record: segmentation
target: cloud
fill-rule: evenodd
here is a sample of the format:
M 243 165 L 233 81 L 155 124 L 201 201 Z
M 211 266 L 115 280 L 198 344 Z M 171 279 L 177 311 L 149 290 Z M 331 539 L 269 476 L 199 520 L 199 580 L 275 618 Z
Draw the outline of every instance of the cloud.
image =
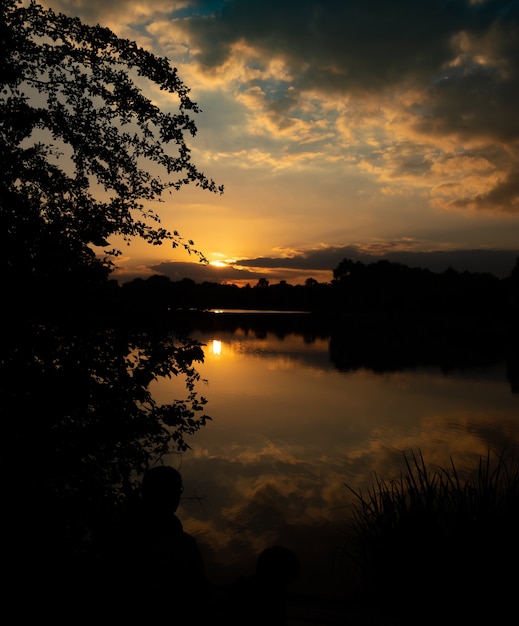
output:
M 519 118 L 516 113 L 519 96 L 519 3 L 511 0 L 470 1 L 360 0 L 196 0 L 143 2 L 115 0 L 53 0 L 53 6 L 112 27 L 180 64 L 181 76 L 202 96 L 214 113 L 209 124 L 200 118 L 202 157 L 224 159 L 229 167 L 276 173 L 287 168 L 315 167 L 319 163 L 335 168 L 338 177 L 348 166 L 369 177 L 381 194 L 426 193 L 430 206 L 436 210 L 519 215 Z M 467 176 L 467 163 L 474 166 Z M 485 171 L 478 164 L 487 163 Z
M 145 3 L 139 0 L 44 0 L 40 3 L 45 6 L 51 6 L 55 12 L 61 12 L 72 16 L 80 15 L 84 22 L 90 24 L 100 24 L 109 28 L 121 25 L 121 15 L 124 15 L 124 23 L 129 24 L 149 20 L 154 16 L 162 14 L 172 9 L 172 3 L 167 0 L 156 0 L 152 3 Z M 177 5 L 185 5 L 187 2 L 176 2 Z
M 431 75 L 451 58 L 450 38 L 466 26 L 472 9 L 464 2 L 431 2 L 425 3 L 352 0 L 346 3 L 341 0 L 282 2 L 274 0 L 230 0 L 210 18 L 206 16 L 192 17 L 186 27 L 198 45 L 197 60 L 210 69 L 222 64 L 233 54 L 234 46 L 239 42 L 244 42 L 257 52 L 259 58 L 280 58 L 298 75 L 297 83 L 306 87 L 330 90 L 372 89 L 418 77 Z
M 515 2 L 492 2 L 472 3 L 465 1 L 415 3 L 410 1 L 388 2 L 381 0 L 326 1 L 304 0 L 294 2 L 230 0 L 211 16 L 200 15 L 187 18 L 183 27 L 194 47 L 193 59 L 208 75 L 244 62 L 257 70 L 233 85 L 237 96 L 250 112 L 249 123 L 251 131 L 299 142 L 321 123 L 334 151 L 341 136 L 360 152 L 367 144 L 380 150 L 381 168 L 372 163 L 373 173 L 405 182 L 436 187 L 443 182 L 431 176 L 423 179 L 420 172 L 438 160 L 466 156 L 470 159 L 486 159 L 499 175 L 485 179 L 489 189 L 470 191 L 458 186 L 444 202 L 434 201 L 443 208 L 519 212 L 519 191 L 510 181 L 519 178 L 518 152 L 519 122 L 516 112 L 519 93 L 519 5 Z M 424 160 L 424 148 L 431 156 Z M 368 161 L 360 157 L 359 167 Z
M 490 273 L 502 279 L 509 276 L 519 256 L 519 250 L 493 250 L 489 249 L 420 251 L 414 249 L 414 241 L 404 239 L 393 242 L 374 243 L 369 245 L 327 246 L 301 252 L 293 251 L 291 256 L 244 258 L 222 267 L 186 262 L 163 262 L 149 267 L 145 277 L 151 272 L 165 275 L 175 282 L 187 278 L 199 283 L 207 282 L 236 284 L 242 286 L 248 283 L 253 285 L 261 278 L 266 278 L 272 282 L 284 280 L 292 284 L 303 284 L 307 278 L 314 278 L 320 282 L 330 282 L 333 278 L 333 271 L 343 259 L 347 258 L 367 264 L 384 259 L 411 267 L 418 267 L 441 273 L 450 267 L 460 272 Z M 131 280 L 135 275 L 119 276 L 120 280 Z
M 350 246 L 328 247 L 297 254 L 290 258 L 267 258 L 245 259 L 238 260 L 237 264 L 244 267 L 267 268 L 283 267 L 308 271 L 317 270 L 329 270 L 331 274 L 343 259 L 347 258 L 367 264 L 383 259 L 413 267 L 421 267 L 436 272 L 441 272 L 450 267 L 458 271 L 483 272 L 492 273 L 501 278 L 509 276 L 516 260 L 519 256 L 519 251 L 501 250 L 478 250 L 420 251 L 404 249 L 412 245 L 407 241 L 385 243 L 377 246 Z
M 167 276 L 174 281 L 178 281 L 188 277 L 196 282 L 228 282 L 232 283 L 245 281 L 251 282 L 265 276 L 264 273 L 252 271 L 231 266 L 219 267 L 200 263 L 180 262 L 163 262 L 156 265 L 150 266 L 151 270 L 159 274 Z

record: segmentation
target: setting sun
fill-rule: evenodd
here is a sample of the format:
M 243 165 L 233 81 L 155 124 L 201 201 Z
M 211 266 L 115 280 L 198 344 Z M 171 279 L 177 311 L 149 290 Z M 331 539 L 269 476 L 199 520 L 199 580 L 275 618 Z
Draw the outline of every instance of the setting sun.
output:
M 261 3 L 265 19 L 256 19 L 256 4 L 245 0 L 201 2 L 155 2 L 151 11 L 141 11 L 139 0 L 100 2 L 69 0 L 40 0 L 39 4 L 114 30 L 151 53 L 170 58 L 202 114 L 188 111 L 196 132 L 187 145 L 196 167 L 225 191 L 222 195 L 207 194 L 200 186 L 187 184 L 175 190 L 176 208 L 145 202 L 144 211 L 157 212 L 163 228 L 194 242 L 204 261 L 179 245 L 172 256 L 168 246 L 121 244 L 124 254 L 116 259 L 118 283 L 159 274 L 176 282 L 183 279 L 240 286 L 254 285 L 263 278 L 274 284 L 304 285 L 309 277 L 323 284 L 333 280 L 333 272 L 346 257 L 366 264 L 386 260 L 439 272 L 448 270 L 491 273 L 501 278 L 509 277 L 518 256 L 519 208 L 516 107 L 512 106 L 518 85 L 517 2 L 479 0 L 406 2 L 399 18 L 393 4 L 341 0 Z M 142 97 L 153 98 L 161 111 L 172 113 L 177 103 L 165 91 L 150 92 L 144 79 Z

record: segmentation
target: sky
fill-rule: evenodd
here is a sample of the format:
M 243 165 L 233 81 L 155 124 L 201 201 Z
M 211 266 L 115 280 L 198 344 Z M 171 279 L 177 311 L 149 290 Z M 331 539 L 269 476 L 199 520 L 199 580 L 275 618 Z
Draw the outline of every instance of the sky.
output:
M 156 208 L 164 226 L 193 241 L 211 264 L 207 265 L 179 250 L 137 242 L 123 249 L 115 276 L 121 281 L 160 273 L 178 279 L 255 285 L 259 278 L 302 285 L 308 277 L 330 283 L 334 269 L 344 257 L 368 263 L 384 258 L 414 267 L 491 272 L 500 277 L 509 276 L 519 252 L 519 1 L 491 0 L 215 0 L 52 0 L 40 3 L 94 25 L 98 23 L 171 61 L 202 111 L 195 119 L 199 134 L 189 142 L 193 160 L 206 175 L 225 187 L 223 196 L 187 186 Z M 165 111 L 173 105 L 164 94 L 150 94 Z

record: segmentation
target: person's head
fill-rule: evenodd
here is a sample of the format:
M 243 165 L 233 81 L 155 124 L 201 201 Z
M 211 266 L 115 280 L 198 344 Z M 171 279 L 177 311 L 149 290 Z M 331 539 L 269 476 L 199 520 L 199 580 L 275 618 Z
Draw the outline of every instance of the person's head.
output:
M 170 466 L 157 466 L 148 470 L 145 474 L 142 481 L 141 491 L 143 502 L 148 506 L 157 509 L 176 511 L 179 505 L 181 496 L 183 489 L 181 474 L 174 468 Z
M 256 575 L 269 583 L 278 587 L 285 587 L 299 578 L 300 574 L 300 561 L 297 555 L 287 547 L 279 545 L 275 545 L 264 550 L 258 556 L 256 567 Z

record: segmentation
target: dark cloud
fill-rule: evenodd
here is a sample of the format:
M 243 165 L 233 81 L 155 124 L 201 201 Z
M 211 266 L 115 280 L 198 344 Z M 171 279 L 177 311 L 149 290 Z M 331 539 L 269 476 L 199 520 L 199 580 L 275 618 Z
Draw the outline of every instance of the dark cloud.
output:
M 215 67 L 224 63 L 230 55 L 233 45 L 243 42 L 263 53 L 265 59 L 281 58 L 292 68 L 295 81 L 300 86 L 348 91 L 356 88 L 372 90 L 413 80 L 427 84 L 443 75 L 448 63 L 454 59 L 453 38 L 462 34 L 470 40 L 464 47 L 465 56 L 457 65 L 459 79 L 464 78 L 469 63 L 478 68 L 477 55 L 483 51 L 491 67 L 508 72 L 509 77 L 515 74 L 519 62 L 517 29 L 519 14 L 518 2 L 489 1 L 478 4 L 463 0 L 417 2 L 413 0 L 390 1 L 384 0 L 328 0 L 324 1 L 308 0 L 229 0 L 212 16 L 195 16 L 184 25 L 196 42 L 198 60 L 204 66 Z M 498 78 L 506 83 L 506 75 L 501 71 Z M 497 80 L 495 72 L 489 76 Z
M 420 3 L 413 1 L 388 2 L 384 0 L 351 0 L 347 2 L 340 0 L 292 0 L 281 2 L 274 0 L 228 0 L 217 14 L 210 17 L 195 17 L 187 25 L 199 48 L 198 59 L 205 66 L 212 67 L 220 65 L 227 59 L 234 44 L 244 42 L 263 52 L 266 58 L 279 57 L 296 70 L 301 84 L 314 87 L 324 86 L 337 89 L 368 88 L 394 83 L 425 74 L 432 77 L 441 65 L 451 58 L 451 37 L 469 26 L 475 10 L 467 2 L 461 1 Z
M 342 99 L 347 109 L 346 117 L 364 109 L 363 103 L 384 105 L 386 95 L 391 99 L 390 109 L 398 101 L 401 118 L 406 120 L 408 134 L 414 134 L 410 148 L 399 141 L 393 143 L 394 154 L 401 150 L 422 154 L 421 144 L 434 143 L 453 155 L 477 156 L 486 159 L 496 173 L 492 189 L 478 197 L 457 197 L 443 205 L 448 208 L 510 213 L 519 213 L 519 191 L 513 181 L 519 179 L 519 117 L 516 112 L 519 104 L 519 2 L 515 0 L 394 0 L 189 0 L 176 8 L 164 0 L 148 7 L 145 19 L 151 22 L 153 13 L 162 18 L 166 15 L 188 36 L 192 57 L 208 73 L 218 70 L 234 56 L 237 46 L 252 51 L 250 72 L 243 73 L 233 86 L 233 93 L 260 90 L 273 135 L 294 126 L 299 117 L 305 120 L 313 115 L 308 112 L 308 94 Z M 144 16 L 140 5 L 132 0 L 51 0 L 53 6 L 70 12 L 72 8 L 90 22 L 126 13 L 138 24 L 137 16 Z M 219 139 L 221 149 L 234 138 L 232 117 L 234 110 L 227 101 L 220 114 L 219 127 L 229 130 Z M 400 161 L 395 174 L 415 176 L 426 164 L 419 157 L 408 156 Z M 284 64 L 286 72 L 277 76 L 261 73 L 276 59 Z M 328 140 L 333 141 L 333 122 L 331 117 Z M 358 119 L 351 127 L 362 128 L 362 120 Z M 209 130 L 204 127 L 204 137 L 209 137 Z M 314 122 L 323 113 L 317 111 Z
M 519 137 L 519 120 L 515 114 L 519 100 L 519 83 L 516 69 L 510 68 L 511 74 L 507 77 L 503 76 L 503 67 L 486 67 L 468 62 L 464 67 L 460 67 L 445 72 L 442 78 L 428 88 L 428 99 L 417 119 L 416 128 L 424 132 L 432 132 L 443 135 L 455 133 L 464 141 L 476 135 L 498 141 L 504 144 L 514 143 Z M 519 56 L 519 46 L 515 52 Z
M 288 268 L 308 271 L 317 270 L 329 270 L 331 280 L 333 271 L 345 257 L 367 264 L 383 259 L 413 267 L 421 267 L 436 272 L 441 272 L 450 267 L 458 271 L 483 272 L 489 272 L 501 278 L 509 276 L 519 255 L 519 251 L 501 250 L 467 250 L 435 251 L 425 252 L 405 250 L 388 250 L 381 254 L 366 251 L 360 247 L 354 246 L 334 247 L 309 252 L 289 258 L 266 258 L 242 259 L 236 262 L 241 266 L 266 269 L 271 268 Z
M 449 267 L 461 272 L 465 271 L 483 273 L 490 273 L 502 278 L 509 276 L 519 255 L 519 251 L 485 250 L 454 250 L 451 251 L 417 252 L 405 251 L 388 253 L 387 258 L 391 261 L 398 262 L 413 267 L 423 267 L 435 272 L 443 272 Z
M 229 265 L 224 267 L 218 267 L 187 262 L 164 262 L 148 267 L 152 272 L 166 276 L 173 281 L 177 281 L 188 278 L 198 283 L 207 282 L 237 284 L 243 285 L 248 283 L 254 286 L 261 277 L 273 282 L 285 281 L 296 284 L 304 283 L 307 278 L 312 277 L 311 271 L 319 272 L 319 268 L 312 267 L 302 268 L 296 263 L 292 266 L 283 263 L 283 259 L 272 260 L 266 259 L 259 259 L 257 264 L 246 260 L 241 267 Z M 133 274 L 119 275 L 119 280 L 123 282 L 137 278 L 146 278 L 151 274 L 147 271 L 146 274 L 137 275 Z M 322 281 L 332 280 L 331 274 Z M 306 275 L 300 275 L 304 271 Z
M 384 251 L 373 248 L 369 251 L 359 246 L 332 247 L 308 251 L 289 258 L 277 257 L 263 257 L 236 260 L 236 267 L 231 266 L 221 267 L 185 262 L 165 262 L 149 267 L 151 271 L 169 277 L 173 282 L 188 278 L 198 283 L 206 282 L 244 284 L 248 282 L 253 285 L 261 278 L 266 278 L 272 282 L 286 281 L 293 284 L 304 284 L 306 278 L 316 277 L 319 282 L 330 282 L 333 278 L 333 271 L 343 259 L 347 258 L 367 264 L 384 259 L 411 267 L 418 267 L 441 273 L 450 267 L 460 272 L 490 273 L 502 279 L 509 276 L 519 256 L 519 250 L 482 250 L 420 251 L 392 249 L 390 244 L 384 246 Z M 130 280 L 136 277 L 127 275 L 120 280 Z M 395 248 L 402 245 L 395 244 Z
M 212 15 L 197 15 L 185 21 L 184 28 L 189 32 L 196 49 L 195 59 L 207 70 L 218 68 L 231 58 L 234 45 L 243 44 L 255 51 L 258 67 L 280 58 L 291 76 L 274 91 L 265 90 L 265 105 L 279 115 L 281 103 L 296 109 L 296 98 L 303 98 L 307 90 L 329 95 L 374 99 L 399 90 L 416 95 L 401 99 L 401 105 L 409 116 L 414 130 L 431 139 L 447 138 L 457 145 L 456 153 L 474 154 L 474 148 L 502 173 L 501 178 L 519 179 L 519 117 L 516 113 L 519 103 L 519 3 L 515 1 L 491 0 L 472 2 L 468 0 L 431 0 L 427 2 L 374 0 L 322 0 L 228 0 Z M 514 185 L 497 183 L 496 189 L 485 198 L 461 198 L 459 203 L 450 203 L 453 208 L 471 207 L 488 211 L 518 212 L 519 194 Z M 261 84 L 251 73 L 250 82 L 240 85 L 242 89 Z M 283 98 L 280 92 L 284 89 L 291 98 Z M 403 171 L 415 175 L 415 168 Z
M 503 212 L 515 213 L 519 211 L 519 167 L 509 172 L 506 179 L 496 184 L 488 193 L 478 195 L 473 198 L 466 198 L 455 201 L 453 204 L 458 207 L 468 207 L 479 209 L 492 209 L 499 206 Z
M 264 274 L 246 270 L 241 270 L 230 266 L 220 267 L 200 263 L 180 262 L 163 262 L 156 265 L 150 266 L 150 269 L 157 273 L 167 276 L 174 281 L 182 280 L 184 278 L 189 278 L 197 282 L 212 282 L 219 283 L 225 281 L 230 283 L 245 280 L 250 281 L 264 276 Z
M 360 260 L 361 255 L 358 248 L 354 246 L 346 246 L 344 247 L 331 247 L 323 249 L 309 251 L 302 254 L 295 255 L 289 258 L 277 257 L 261 257 L 250 259 L 241 259 L 236 261 L 236 264 L 245 267 L 268 268 L 283 268 L 303 270 L 332 270 L 345 258 L 351 258 L 355 260 Z

